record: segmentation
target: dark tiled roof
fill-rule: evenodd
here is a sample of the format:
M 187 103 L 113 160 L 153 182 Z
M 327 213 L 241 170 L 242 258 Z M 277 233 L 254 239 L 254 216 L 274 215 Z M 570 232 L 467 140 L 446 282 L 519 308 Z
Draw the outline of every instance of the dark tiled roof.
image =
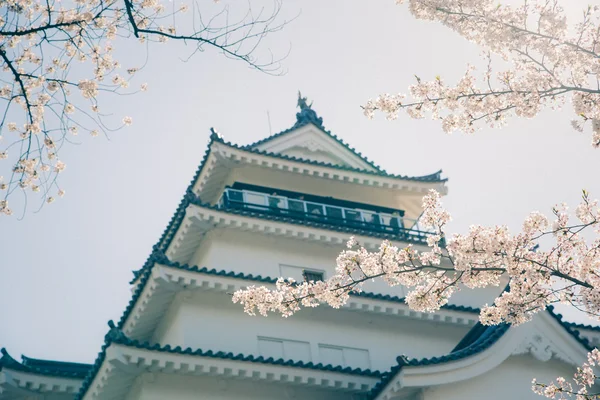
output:
M 226 141 L 221 138 L 214 132 L 211 136 L 211 140 L 224 144 L 233 148 L 255 154 L 308 164 L 331 168 L 344 171 L 355 172 L 370 175 L 403 180 L 423 182 L 446 182 L 448 178 L 441 178 L 442 169 L 436 172 L 425 176 L 411 176 L 392 174 L 386 172 L 382 170 L 374 171 L 338 165 L 319 161 L 309 160 L 297 157 L 290 156 L 249 148 L 249 146 L 242 146 Z
M 585 348 L 590 352 L 594 347 L 586 338 L 581 335 L 579 331 L 573 328 L 573 324 L 563 321 L 563 315 L 554 312 L 554 306 L 548 306 L 547 309 L 550 315 L 569 333 Z
M 499 325 L 487 326 L 478 323 L 464 336 L 450 354 L 444 356 L 438 357 L 419 359 L 409 359 L 404 356 L 397 357 L 398 364 L 389 371 L 385 373 L 383 379 L 372 390 L 370 394 L 370 399 L 374 399 L 385 387 L 400 371 L 405 366 L 420 366 L 445 363 L 446 362 L 455 361 L 480 353 L 492 345 L 509 330 L 510 325 L 504 323 Z M 553 306 L 548 306 L 547 311 L 553 318 L 587 350 L 590 351 L 594 348 L 585 337 L 584 337 L 572 326 L 577 324 L 562 321 L 562 315 L 554 312 Z
M 248 146 L 241 146 L 225 141 L 211 128 L 210 140 L 202 160 L 186 190 L 186 192 L 178 207 L 161 236 L 158 242 L 153 248 L 158 250 L 165 251 L 170 244 L 172 239 L 179 228 L 184 217 L 186 207 L 190 204 L 190 200 L 196 197 L 192 190 L 200 174 L 203 169 L 209 154 L 213 143 L 218 142 L 234 148 L 252 153 L 293 161 L 322 166 L 338 169 L 398 179 L 426 182 L 446 182 L 447 178 L 442 179 L 441 176 L 442 171 L 440 170 L 432 174 L 418 177 L 413 177 L 389 174 L 383 171 L 376 172 L 365 170 L 343 167 L 327 163 L 307 160 L 248 148 L 259 143 L 258 142 Z M 133 271 L 134 277 L 132 282 L 137 279 L 141 270 Z
M 114 325 L 112 321 L 109 321 L 110 330 L 105 337 L 105 342 L 95 362 L 93 367 L 86 376 L 78 394 L 76 395 L 75 400 L 81 399 L 89 388 L 95 376 L 99 370 L 106 355 L 106 349 L 112 344 L 117 344 L 155 352 L 195 356 L 247 362 L 316 370 L 341 373 L 362 376 L 378 378 L 382 376 L 380 371 L 375 370 L 326 365 L 318 363 L 278 359 L 268 357 L 237 354 L 230 352 L 185 348 L 179 346 L 173 347 L 169 345 L 151 344 L 148 342 L 142 342 L 128 338 L 123 332 Z
M 298 225 L 311 227 L 355 235 L 360 235 L 364 236 L 418 244 L 426 244 L 426 236 L 418 236 L 409 234 L 408 231 L 401 231 L 406 233 L 392 234 L 357 228 L 348 227 L 314 220 L 307 220 L 299 219 L 283 215 L 271 214 L 258 211 L 253 211 L 231 208 L 221 208 L 206 203 L 202 203 L 198 197 L 189 189 L 171 220 L 160 239 L 158 244 L 152 248 L 161 251 L 166 251 L 183 220 L 187 206 L 191 204 L 204 208 L 234 215 L 238 215 Z M 142 269 L 139 270 L 133 271 L 134 277 L 130 283 L 136 282 Z
M 0 370 L 4 367 L 11 369 L 34 374 L 57 377 L 70 378 L 76 378 L 83 379 L 91 369 L 93 365 L 87 364 L 35 359 L 22 356 L 22 362 L 17 362 L 3 347 L 0 351 L 2 355 L 0 359 Z
M 250 149 L 292 132 L 304 126 L 311 124 L 341 145 L 346 149 L 379 172 L 386 172 L 377 165 L 341 139 L 336 135 L 332 133 L 321 124 L 305 120 L 298 120 L 292 127 L 250 144 L 242 147 L 246 149 Z
M 579 329 L 583 330 L 600 331 L 600 326 L 585 324 L 570 322 L 563 322 L 563 324 L 575 329 L 579 330 Z
M 155 252 L 148 260 L 144 267 L 138 272 L 138 276 L 141 276 L 141 280 L 132 297 L 124 313 L 119 322 L 119 328 L 122 328 L 131 311 L 135 305 L 150 275 L 152 267 L 155 262 L 171 267 L 193 272 L 197 272 L 209 275 L 221 276 L 264 283 L 275 283 L 277 279 L 270 277 L 264 277 L 260 275 L 237 273 L 230 271 L 211 269 L 205 267 L 191 266 L 170 261 L 163 253 Z M 404 303 L 405 299 L 401 297 L 368 292 L 351 293 L 352 296 L 393 302 Z M 444 309 L 455 311 L 473 313 L 479 313 L 480 309 L 472 307 L 459 305 L 448 304 L 441 307 Z
M 464 347 L 457 346 L 450 354 L 444 356 L 419 359 L 410 359 L 404 356 L 397 357 L 397 365 L 393 366 L 390 371 L 386 372 L 381 380 L 371 391 L 369 395 L 369 399 L 375 399 L 387 385 L 391 382 L 404 366 L 421 366 L 439 364 L 460 360 L 465 358 L 482 352 L 491 346 L 508 331 L 510 325 L 506 324 L 502 324 L 493 326 L 487 326 L 483 329 L 481 325 L 477 323 L 460 342 L 468 338 L 468 340 L 463 343 Z
M 230 271 L 211 269 L 204 267 L 192 266 L 170 261 L 164 253 L 156 251 L 148 260 L 141 271 L 138 276 L 141 274 L 141 279 L 128 305 L 117 326 L 122 329 L 134 306 L 142 292 L 149 277 L 153 266 L 157 263 L 170 267 L 182 270 L 210 275 L 226 277 L 250 281 L 265 283 L 275 283 L 277 279 L 271 277 L 251 274 L 237 273 Z M 405 299 L 401 297 L 368 292 L 362 292 L 358 293 L 352 293 L 351 296 L 355 297 L 379 300 L 400 303 L 405 303 Z M 471 313 L 479 313 L 480 309 L 467 306 L 448 304 L 441 307 L 447 310 Z

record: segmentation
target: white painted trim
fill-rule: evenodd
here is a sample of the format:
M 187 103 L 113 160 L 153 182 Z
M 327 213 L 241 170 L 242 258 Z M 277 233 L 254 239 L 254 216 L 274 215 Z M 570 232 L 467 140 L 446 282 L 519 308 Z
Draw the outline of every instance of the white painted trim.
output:
M 18 391 L 31 395 L 43 393 L 67 393 L 76 394 L 82 383 L 83 379 L 74 378 L 58 377 L 36 374 L 28 372 L 14 370 L 5 366 L 0 371 L 0 396 L 3 392 Z
M 84 396 L 84 400 L 97 400 L 121 398 L 125 396 L 137 378 L 145 373 L 156 374 L 178 374 L 192 376 L 202 376 L 221 377 L 226 380 L 234 379 L 283 383 L 293 386 L 304 386 L 352 393 L 368 391 L 378 382 L 378 378 L 288 366 L 264 364 L 255 362 L 223 359 L 194 355 L 189 355 L 161 352 L 143 349 L 117 344 L 111 344 L 106 351 L 106 357 L 96 378 Z
M 282 153 L 289 149 L 296 147 L 316 146 L 325 152 L 331 154 L 332 158 L 335 158 L 352 167 L 377 172 L 377 170 L 367 162 L 317 127 L 312 124 L 308 124 L 266 142 L 251 148 L 274 153 Z

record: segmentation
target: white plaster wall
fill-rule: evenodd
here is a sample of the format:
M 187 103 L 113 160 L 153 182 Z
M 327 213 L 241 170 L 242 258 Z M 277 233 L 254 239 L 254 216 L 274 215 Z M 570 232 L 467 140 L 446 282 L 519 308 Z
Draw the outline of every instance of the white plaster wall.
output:
M 180 306 L 186 293 L 185 292 L 181 292 L 177 294 L 169 306 L 166 313 L 163 315 L 154 332 L 151 339 L 151 343 L 161 343 L 165 344 L 178 343 L 183 343 L 183 325 L 177 321 L 181 321 L 181 308 Z
M 300 147 L 294 147 L 281 152 L 281 154 L 286 155 L 292 157 L 303 158 L 301 159 L 311 160 L 343 166 L 348 166 L 345 162 L 334 156 L 330 154 L 323 151 L 309 151 L 308 149 Z
M 126 400 L 163 400 L 167 399 L 180 400 L 237 400 L 241 399 L 254 400 L 310 399 L 315 400 L 352 400 L 353 398 L 351 394 L 299 386 L 284 385 L 259 381 L 255 382 L 238 380 L 226 380 L 216 377 L 198 377 L 171 375 L 154 375 L 151 379 L 145 379 L 139 389 L 131 392 Z
M 171 309 L 166 318 L 171 318 L 171 332 L 183 332 L 179 336 L 167 333 L 157 339 L 160 343 L 209 350 L 258 355 L 258 336 L 309 342 L 312 362 L 321 362 L 318 345 L 324 344 L 369 350 L 371 369 L 387 370 L 396 363 L 396 356 L 403 354 L 417 358 L 444 355 L 449 352 L 468 331 L 468 327 L 405 318 L 342 310 L 334 312 L 329 309 L 314 309 L 304 310 L 290 318 L 251 316 L 244 314 L 241 306 L 233 304 L 226 293 L 198 292 Z
M 190 264 L 211 269 L 224 270 L 275 278 L 280 277 L 280 264 L 325 271 L 325 278 L 334 274 L 336 260 L 340 252 L 344 250 L 345 246 L 329 246 L 318 243 L 310 243 L 292 239 L 226 229 L 213 229 L 203 240 L 199 248 L 191 259 Z M 451 303 L 479 307 L 486 303 L 491 303 L 496 294 L 500 292 L 500 288 L 470 290 L 466 289 L 459 292 L 451 299 Z M 394 295 L 403 298 L 406 294 L 406 288 L 401 286 L 391 287 L 381 280 L 369 282 L 364 286 L 364 291 Z
M 576 369 L 558 360 L 551 360 L 547 362 L 540 362 L 529 355 L 511 356 L 496 368 L 484 374 L 470 380 L 432 387 L 425 389 L 423 400 L 452 400 L 477 399 L 504 400 L 509 399 L 530 400 L 538 400 L 542 398 L 531 391 L 531 383 L 533 378 L 537 378 L 539 382 L 549 383 L 557 377 L 562 376 L 566 378 L 571 378 Z

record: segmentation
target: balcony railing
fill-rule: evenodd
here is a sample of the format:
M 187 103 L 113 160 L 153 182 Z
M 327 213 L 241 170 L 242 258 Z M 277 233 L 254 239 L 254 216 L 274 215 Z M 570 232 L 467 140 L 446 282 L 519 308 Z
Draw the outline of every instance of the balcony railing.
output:
M 399 240 L 407 240 L 422 243 L 426 243 L 426 238 L 430 233 L 419 229 L 418 221 L 400 216 L 400 213 L 394 214 L 342 207 L 281 196 L 271 195 L 255 191 L 226 188 L 218 204 L 220 208 L 240 209 L 272 215 L 278 215 L 305 221 L 311 221 L 343 227 L 397 236 Z

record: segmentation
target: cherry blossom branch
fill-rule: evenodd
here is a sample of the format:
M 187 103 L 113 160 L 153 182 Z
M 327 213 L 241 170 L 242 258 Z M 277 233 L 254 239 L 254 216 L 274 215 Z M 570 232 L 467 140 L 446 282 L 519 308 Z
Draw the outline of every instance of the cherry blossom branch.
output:
M 100 108 L 100 100 L 110 93 L 122 95 L 134 94 L 147 89 L 147 84 L 141 84 L 138 90 L 128 89 L 141 67 L 132 67 L 124 69 L 114 57 L 113 41 L 118 37 L 121 41 L 162 42 L 176 40 L 194 44 L 190 57 L 207 46 L 214 47 L 227 57 L 243 61 L 251 67 L 268 74 L 281 74 L 281 59 L 256 57 L 255 53 L 265 36 L 282 29 L 287 22 L 278 22 L 281 0 L 273 0 L 272 10 L 254 13 L 249 2 L 247 11 L 239 19 L 230 18 L 228 6 L 202 5 L 192 0 L 191 5 L 196 13 L 188 18 L 183 16 L 190 6 L 183 0 L 176 0 L 168 3 L 173 12 L 165 12 L 168 4 L 162 0 L 84 0 L 75 2 L 55 0 L 36 2 L 25 0 L 13 0 L 0 15 L 0 63 L 3 73 L 0 77 L 0 101 L 4 107 L 0 124 L 0 137 L 7 143 L 0 148 L 0 171 L 3 165 L 9 172 L 0 176 L 0 214 L 13 214 L 7 200 L 17 193 L 39 193 L 41 204 L 50 203 L 65 193 L 58 183 L 57 176 L 65 170 L 66 164 L 59 157 L 59 150 L 83 131 L 94 137 L 119 129 L 132 123 L 129 116 L 114 117 Z M 204 22 L 199 11 L 210 12 L 212 7 L 219 8 Z M 176 16 L 182 15 L 180 26 L 176 27 Z M 179 29 L 189 33 L 177 33 Z M 1 176 L 8 176 L 6 181 Z
M 600 237 L 588 244 L 581 235 L 591 228 L 600 235 L 600 209 L 597 201 L 591 201 L 585 191 L 575 213 L 578 223 L 571 223 L 565 205 L 556 206 L 553 210 L 556 220 L 552 223 L 541 213 L 532 213 L 524 222 L 522 231 L 512 236 L 504 226 L 489 227 L 473 226 L 467 235 L 454 235 L 443 248 L 439 245 L 446 236 L 444 226 L 450 219 L 448 212 L 441 207 L 439 193 L 432 191 L 423 200 L 424 211 L 420 224 L 433 228 L 435 233 L 427 238 L 428 250 L 418 250 L 410 246 L 399 248 L 386 240 L 377 252 L 369 252 L 352 240 L 348 244 L 348 249 L 339 255 L 334 276 L 324 281 L 298 283 L 290 279 L 278 279 L 274 289 L 253 286 L 235 293 L 232 301 L 243 304 L 246 313 L 266 315 L 274 311 L 288 317 L 303 307 L 314 307 L 325 303 L 337 309 L 345 304 L 351 293 L 360 292 L 365 282 L 376 279 L 383 280 L 391 286 L 402 285 L 410 289 L 405 299 L 410 308 L 417 311 L 434 312 L 447 303 L 452 294 L 463 287 L 471 288 L 497 286 L 502 282 L 508 282 L 510 290 L 502 293 L 491 306 L 484 305 L 479 319 L 486 324 L 508 323 L 519 324 L 530 320 L 534 314 L 557 302 L 575 303 L 592 315 L 600 315 L 600 279 L 593 265 L 600 265 Z M 552 237 L 555 242 L 550 249 L 543 251 L 536 249 L 537 242 L 546 237 Z
M 417 83 L 409 88 L 411 101 L 405 101 L 406 94 L 384 94 L 367 102 L 363 109 L 366 116 L 372 118 L 376 111 L 381 111 L 390 119 L 397 118 L 399 111 L 404 109 L 411 118 L 422 118 L 427 114 L 441 121 L 443 130 L 449 133 L 457 129 L 472 134 L 479 126 L 478 121 L 493 127 L 503 126 L 511 115 L 529 118 L 536 116 L 544 107 L 561 107 L 569 96 L 578 119 L 572 121 L 573 128 L 582 132 L 587 122 L 591 122 L 593 147 L 600 148 L 600 83 L 597 62 L 600 57 L 600 6 L 588 7 L 581 22 L 570 30 L 563 9 L 554 1 L 525 1 L 521 7 L 498 5 L 492 0 L 473 1 L 465 0 L 408 0 L 410 12 L 418 19 L 438 21 L 467 39 L 473 41 L 483 48 L 489 61 L 487 69 L 482 76 L 487 89 L 479 88 L 473 74 L 474 68 L 470 67 L 456 86 L 447 86 L 440 77 L 426 83 L 417 78 Z M 491 53 L 497 55 L 512 64 L 509 69 L 493 74 Z M 399 4 L 406 1 L 396 0 Z M 533 21 L 534 27 L 528 26 Z
M 554 399 L 575 398 L 579 400 L 589 400 L 600 399 L 600 392 L 590 393 L 589 390 L 597 381 L 598 377 L 594 372 L 593 367 L 599 366 L 600 358 L 600 353 L 598 349 L 594 349 L 588 355 L 588 361 L 578 368 L 573 378 L 574 385 L 562 377 L 558 377 L 554 383 L 549 384 L 539 383 L 535 378 L 532 383 L 534 392 L 549 399 Z

